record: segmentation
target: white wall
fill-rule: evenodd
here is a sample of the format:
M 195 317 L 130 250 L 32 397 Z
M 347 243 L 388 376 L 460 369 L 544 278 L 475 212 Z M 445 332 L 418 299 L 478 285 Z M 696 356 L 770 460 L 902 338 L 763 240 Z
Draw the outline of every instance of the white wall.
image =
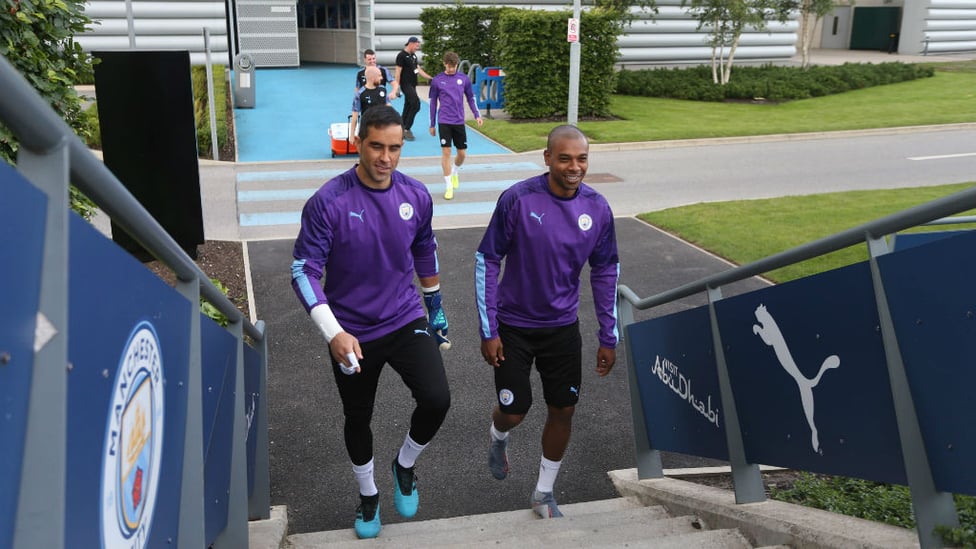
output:
M 704 44 L 705 34 L 696 30 L 697 22 L 681 5 L 681 0 L 658 0 L 658 14 L 652 19 L 651 14 L 635 9 L 636 20 L 619 40 L 620 64 L 648 64 L 686 62 L 690 63 L 709 62 L 712 49 Z M 422 30 L 419 15 L 424 7 L 444 6 L 444 2 L 427 0 L 385 0 L 373 3 L 372 10 L 374 29 L 373 47 L 376 51 L 378 63 L 390 66 L 394 64 L 396 56 L 411 35 L 421 36 Z M 743 60 L 766 60 L 789 59 L 795 54 L 798 24 L 795 20 L 783 24 L 771 23 L 766 31 L 745 33 L 735 58 Z M 509 0 L 505 5 L 530 9 L 570 11 L 571 7 L 566 0 Z M 464 2 L 466 6 L 492 7 L 499 4 L 475 1 Z
M 191 64 L 204 64 L 206 57 L 204 43 L 204 28 L 209 29 L 212 63 L 228 64 L 228 51 L 227 28 L 224 2 L 209 0 L 175 0 L 157 1 L 133 0 L 131 4 L 134 50 L 190 50 Z M 98 24 L 92 24 L 89 31 L 74 38 L 86 51 L 105 50 L 124 50 L 133 49 L 130 41 L 126 2 L 122 0 L 91 0 L 85 7 L 85 14 Z

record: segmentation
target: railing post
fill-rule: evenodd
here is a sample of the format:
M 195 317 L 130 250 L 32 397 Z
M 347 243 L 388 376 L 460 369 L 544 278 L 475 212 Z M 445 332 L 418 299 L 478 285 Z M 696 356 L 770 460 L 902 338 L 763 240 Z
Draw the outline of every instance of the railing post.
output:
M 889 252 L 885 239 L 868 235 L 866 239 L 869 248 L 871 272 L 895 413 L 907 478 L 911 493 L 920 546 L 924 549 L 944 546 L 940 536 L 934 532 L 935 526 L 942 525 L 952 528 L 960 526 L 952 495 L 936 489 L 901 354 L 882 280 L 877 258 Z
M 239 549 L 248 547 L 248 506 L 247 457 L 245 440 L 247 435 L 245 404 L 243 317 L 239 318 L 228 325 L 228 330 L 237 340 L 237 359 L 233 409 L 233 426 L 230 481 L 228 499 L 228 514 L 226 528 L 218 536 L 211 547 L 218 549 Z
M 624 342 L 626 355 L 628 363 L 628 379 L 637 467 L 638 479 L 655 478 L 663 478 L 663 466 L 660 451 L 652 448 L 649 440 L 636 373 L 637 364 L 635 362 L 629 337 L 624 337 L 627 327 L 635 322 L 633 304 L 617 295 L 619 320 L 622 327 L 620 334 Z
M 267 341 L 266 326 L 264 321 L 257 321 L 254 326 L 260 334 L 260 339 L 256 341 L 260 368 L 258 390 L 257 410 L 255 412 L 255 434 L 256 438 L 255 461 L 255 476 L 253 492 L 249 501 L 249 520 L 262 520 L 270 518 L 270 472 L 268 430 L 267 351 Z
M 189 334 L 189 353 L 188 360 L 186 426 L 184 436 L 184 445 L 178 543 L 178 547 L 202 547 L 206 546 L 205 521 L 205 506 L 202 407 L 202 361 L 200 304 L 200 281 L 196 278 L 189 280 L 177 279 L 176 288 L 190 303 L 190 313 L 187 323 Z
M 14 548 L 47 548 L 58 549 L 64 547 L 66 496 L 68 330 L 69 190 L 69 152 L 64 139 L 54 147 L 46 152 L 33 152 L 22 146 L 18 154 L 17 170 L 47 195 L 47 204 L 39 302 L 25 440 L 13 541 Z
M 766 501 L 765 491 L 758 465 L 747 462 L 733 394 L 724 354 L 724 350 L 715 310 L 714 303 L 722 299 L 721 288 L 709 287 L 707 292 L 709 312 L 718 379 L 724 417 L 729 459 L 731 465 L 736 504 Z

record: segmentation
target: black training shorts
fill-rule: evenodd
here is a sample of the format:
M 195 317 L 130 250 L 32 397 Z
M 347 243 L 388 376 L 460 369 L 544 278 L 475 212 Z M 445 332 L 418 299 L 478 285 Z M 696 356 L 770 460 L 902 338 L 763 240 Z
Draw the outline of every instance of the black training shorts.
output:
M 500 323 L 498 329 L 503 348 L 505 359 L 494 371 L 496 398 L 502 412 L 509 414 L 526 414 L 532 403 L 532 396 L 530 379 L 531 367 L 534 360 L 542 382 L 545 401 L 548 405 L 561 408 L 575 406 L 578 401 L 581 381 L 582 353 L 582 342 L 578 321 L 570 325 L 550 328 L 522 328 Z

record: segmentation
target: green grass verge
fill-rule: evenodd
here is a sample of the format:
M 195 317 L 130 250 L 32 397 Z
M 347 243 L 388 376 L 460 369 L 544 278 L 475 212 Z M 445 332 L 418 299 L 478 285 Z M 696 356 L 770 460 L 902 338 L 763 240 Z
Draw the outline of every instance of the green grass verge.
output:
M 935 77 L 859 90 L 836 95 L 776 104 L 712 103 L 613 95 L 610 109 L 618 119 L 606 121 L 580 121 L 578 125 L 594 143 L 613 143 L 830 131 L 972 122 L 976 122 L 976 61 L 934 65 L 938 67 Z M 557 122 L 517 122 L 505 120 L 486 120 L 481 131 L 494 140 L 517 152 L 543 149 L 547 134 Z
M 960 184 L 876 191 L 855 191 L 765 199 L 696 204 L 642 214 L 639 218 L 740 265 L 752 262 L 763 258 L 897 212 L 971 187 L 975 182 Z M 766 273 L 766 277 L 776 282 L 783 282 L 867 260 L 867 245 L 858 245 Z M 921 227 L 916 231 L 969 228 L 973 225 Z

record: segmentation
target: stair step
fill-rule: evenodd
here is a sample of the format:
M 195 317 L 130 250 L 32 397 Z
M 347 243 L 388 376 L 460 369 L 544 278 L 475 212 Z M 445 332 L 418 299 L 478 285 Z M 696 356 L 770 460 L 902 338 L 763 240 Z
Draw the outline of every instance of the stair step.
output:
M 429 543 L 423 539 L 421 544 L 414 544 L 414 538 L 393 538 L 390 543 L 375 546 L 402 548 L 422 546 L 429 547 L 464 547 L 468 549 L 486 549 L 506 545 L 515 545 L 521 547 L 557 547 L 561 548 L 605 546 L 638 545 L 646 541 L 660 542 L 676 536 L 688 540 L 688 536 L 697 536 L 703 533 L 693 525 L 698 520 L 690 516 L 618 522 L 612 517 L 607 517 L 600 524 L 582 525 L 565 522 L 561 519 L 554 521 L 544 521 L 546 528 L 537 528 L 532 531 L 519 527 L 506 532 L 489 532 L 489 536 L 474 538 L 463 531 L 453 532 Z M 673 547 L 693 547 L 687 540 Z
M 470 539 L 475 542 L 487 533 L 510 531 L 517 524 L 531 528 L 541 528 L 546 524 L 561 523 L 565 521 L 544 521 L 535 516 L 530 509 L 514 511 L 389 524 L 384 525 L 379 541 L 416 536 L 427 536 L 434 532 L 443 533 L 454 531 L 484 532 Z M 603 525 L 608 522 L 631 521 L 644 522 L 667 518 L 667 512 L 660 506 L 644 506 L 629 497 L 590 502 L 561 505 L 567 523 L 571 522 L 578 527 L 585 527 L 590 524 Z M 361 543 L 356 538 L 352 528 L 347 529 L 291 535 L 288 540 L 293 548 L 298 549 L 318 547 L 345 542 Z M 414 540 L 413 546 L 429 544 Z

